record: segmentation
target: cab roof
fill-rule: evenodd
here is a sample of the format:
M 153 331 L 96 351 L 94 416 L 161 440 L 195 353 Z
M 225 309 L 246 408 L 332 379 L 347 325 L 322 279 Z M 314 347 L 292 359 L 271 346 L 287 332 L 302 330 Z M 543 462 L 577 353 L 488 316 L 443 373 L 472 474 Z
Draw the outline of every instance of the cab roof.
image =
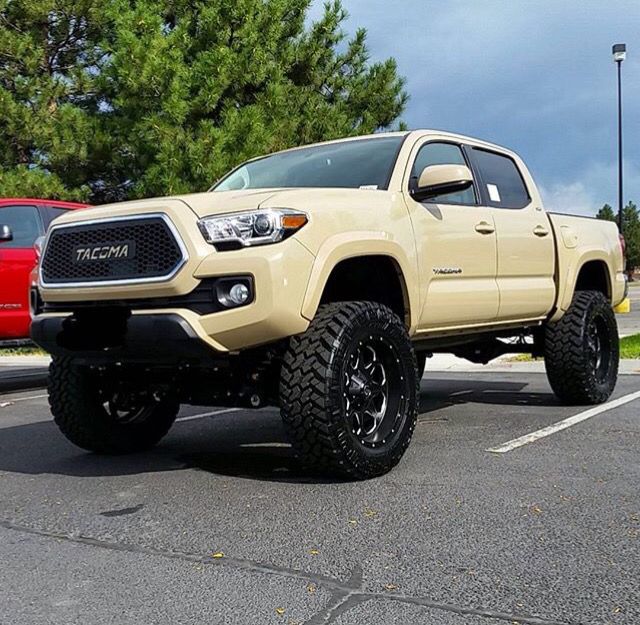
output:
M 15 205 L 25 205 L 48 206 L 72 210 L 86 208 L 90 206 L 89 204 L 56 200 L 32 198 L 0 198 L 0 206 Z

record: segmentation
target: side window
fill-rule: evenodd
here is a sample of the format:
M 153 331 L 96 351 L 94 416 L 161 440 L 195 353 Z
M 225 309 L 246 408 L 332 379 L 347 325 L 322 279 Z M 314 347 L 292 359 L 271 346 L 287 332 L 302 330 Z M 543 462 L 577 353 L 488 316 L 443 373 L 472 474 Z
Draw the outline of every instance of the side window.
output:
M 417 179 L 420 175 L 424 168 L 432 165 L 453 164 L 467 165 L 460 146 L 449 143 L 437 143 L 433 142 L 425 144 L 419 151 L 414 162 L 411 176 Z M 429 202 L 468 205 L 476 205 L 475 189 L 471 187 L 461 192 L 440 195 L 428 200 Z
M 488 205 L 492 207 L 518 209 L 527 206 L 530 202 L 530 198 L 522 176 L 516 164 L 510 157 L 474 147 L 472 154 L 481 176 Z
M 13 240 L 6 242 L 0 244 L 1 249 L 14 248 L 32 248 L 36 239 L 42 234 L 42 228 L 40 218 L 36 207 L 32 206 L 8 206 L 10 207 L 0 208 L 0 225 L 7 225 L 11 228 L 13 235 Z
M 49 227 L 50 223 L 56 218 L 68 212 L 68 210 L 60 208 L 47 206 L 45 207 L 41 207 L 41 214 L 43 219 L 45 230 Z

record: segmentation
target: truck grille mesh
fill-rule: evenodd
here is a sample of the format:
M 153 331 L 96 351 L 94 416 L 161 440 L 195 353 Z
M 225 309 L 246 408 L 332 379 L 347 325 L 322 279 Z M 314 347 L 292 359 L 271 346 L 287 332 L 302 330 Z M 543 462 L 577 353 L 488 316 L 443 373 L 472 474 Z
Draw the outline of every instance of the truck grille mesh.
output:
M 105 282 L 117 280 L 129 280 L 159 278 L 170 275 L 184 260 L 180 247 L 166 222 L 160 216 L 139 219 L 123 220 L 57 228 L 52 231 L 42 260 L 42 275 L 44 284 L 59 284 L 81 282 Z

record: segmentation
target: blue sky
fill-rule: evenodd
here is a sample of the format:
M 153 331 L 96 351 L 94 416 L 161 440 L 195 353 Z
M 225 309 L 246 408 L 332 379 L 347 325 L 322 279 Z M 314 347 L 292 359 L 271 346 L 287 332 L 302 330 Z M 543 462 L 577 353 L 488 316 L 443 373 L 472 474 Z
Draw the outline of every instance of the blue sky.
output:
M 342 0 L 350 16 L 344 27 L 349 34 L 359 27 L 366 27 L 372 60 L 395 57 L 411 98 L 403 117 L 410 128 L 438 128 L 474 136 L 511 147 L 524 158 L 539 183 L 548 209 L 592 214 L 605 202 L 617 206 L 616 89 L 615 66 L 610 55 L 612 43 L 626 42 L 628 54 L 623 66 L 625 155 L 625 199 L 640 203 L 640 0 Z M 322 11 L 322 1 L 314 0 L 309 18 L 317 17 Z

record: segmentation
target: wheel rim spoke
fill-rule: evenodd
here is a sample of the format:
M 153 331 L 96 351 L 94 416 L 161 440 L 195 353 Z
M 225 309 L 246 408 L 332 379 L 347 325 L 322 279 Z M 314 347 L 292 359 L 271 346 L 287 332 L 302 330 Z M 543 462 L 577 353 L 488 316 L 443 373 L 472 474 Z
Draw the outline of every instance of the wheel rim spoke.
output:
M 344 373 L 344 381 L 345 411 L 353 434 L 359 438 L 362 443 L 373 445 L 379 442 L 381 429 L 386 417 L 389 403 L 389 388 L 384 360 L 379 352 L 386 349 L 388 353 L 392 349 L 380 339 L 375 340 L 371 339 L 358 344 L 348 358 Z
M 144 420 L 147 415 L 147 407 L 144 403 L 127 401 L 129 398 L 124 398 L 119 393 L 115 393 L 103 403 L 103 407 L 115 422 L 119 424 L 129 424 Z
M 597 379 L 601 381 L 606 377 L 610 362 L 610 344 L 607 342 L 605 320 L 600 317 L 594 317 L 587 328 L 586 341 L 587 358 Z

